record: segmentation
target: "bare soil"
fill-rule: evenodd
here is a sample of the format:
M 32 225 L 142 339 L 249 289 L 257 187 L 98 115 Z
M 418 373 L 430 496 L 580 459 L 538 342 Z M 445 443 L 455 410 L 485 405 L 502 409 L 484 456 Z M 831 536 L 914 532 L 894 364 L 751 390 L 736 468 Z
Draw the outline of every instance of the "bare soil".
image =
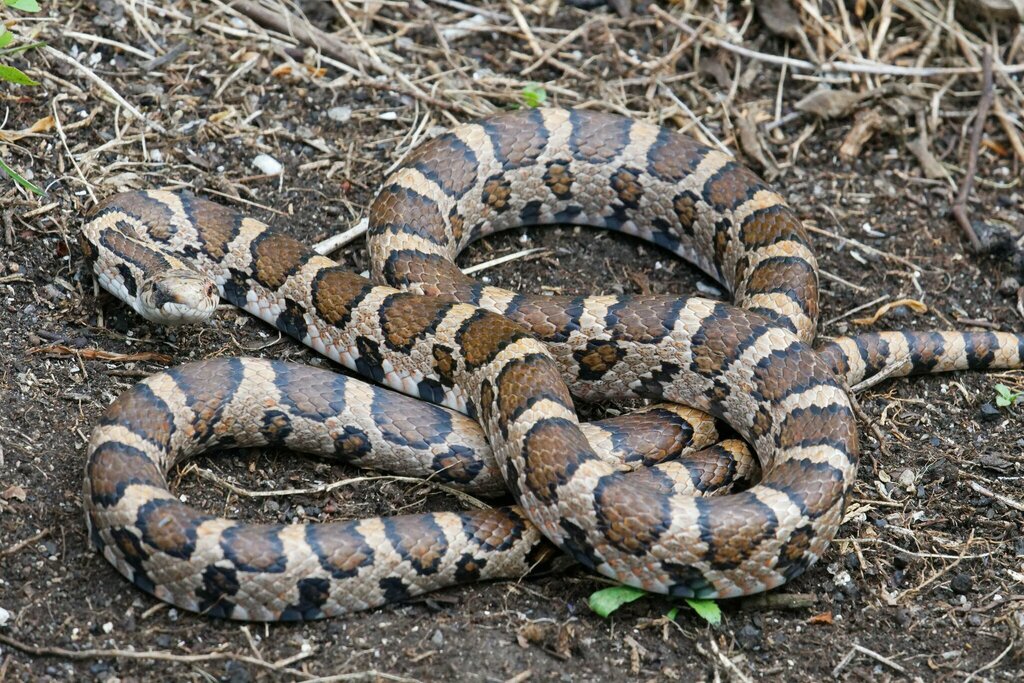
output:
M 332 680 L 824 680 L 1017 680 L 1024 669 L 1021 628 L 1024 624 L 1024 405 L 995 409 L 996 383 L 1024 390 L 1022 371 L 891 380 L 858 395 L 866 416 L 859 481 L 838 539 L 810 572 L 767 597 L 722 602 L 723 622 L 714 628 L 683 605 L 670 622 L 670 601 L 644 598 L 603 619 L 588 610 L 587 597 L 604 584 L 576 569 L 534 579 L 450 589 L 418 601 L 321 622 L 292 625 L 245 625 L 181 613 L 136 590 L 87 546 L 80 499 L 84 443 L 105 407 L 135 381 L 163 367 L 155 362 L 95 359 L 95 352 L 168 354 L 175 363 L 221 355 L 254 355 L 317 362 L 312 353 L 236 310 L 222 309 L 210 326 L 159 330 L 95 289 L 75 239 L 93 200 L 125 188 L 186 188 L 238 205 L 312 243 L 344 229 L 361 217 L 385 172 L 426 130 L 521 102 L 525 67 L 537 59 L 509 7 L 518 8 L 545 49 L 585 21 L 595 22 L 585 37 L 555 52 L 562 65 L 542 64 L 527 78 L 545 83 L 549 103 L 601 107 L 695 130 L 689 117 L 654 84 L 658 73 L 725 144 L 736 150 L 734 119 L 756 107 L 771 120 L 781 71 L 705 47 L 703 59 L 721 67 L 697 69 L 697 44 L 684 46 L 652 75 L 612 49 L 644 62 L 660 59 L 681 43 L 678 31 L 642 12 L 627 21 L 603 9 L 587 12 L 563 6 L 550 16 L 512 2 L 485 6 L 498 16 L 460 12 L 441 3 L 305 3 L 308 21 L 354 45 L 360 41 L 333 8 L 346 6 L 367 46 L 453 111 L 410 95 L 392 80 L 350 75 L 316 60 L 316 53 L 269 42 L 267 31 L 219 3 L 87 1 L 52 5 L 14 27 L 77 59 L 168 131 L 151 130 L 102 93 L 82 72 L 37 49 L 12 60 L 42 85 L 0 89 L 9 134 L 52 115 L 60 121 L 0 148 L 6 161 L 48 191 L 32 198 L 6 181 L 0 188 L 0 609 L 0 680 L 297 680 L 336 675 Z M 822 122 L 805 115 L 762 136 L 780 166 L 773 181 L 812 229 L 823 271 L 823 335 L 873 329 L 853 321 L 892 301 L 917 298 L 929 307 L 925 315 L 897 306 L 874 327 L 1024 330 L 1017 302 L 1022 269 L 1013 252 L 1024 228 L 1020 166 L 995 120 L 988 124 L 969 210 L 975 220 L 1002 223 L 1010 236 L 1009 249 L 974 255 L 949 210 L 956 191 L 944 180 L 927 180 L 904 144 L 916 135 L 912 114 L 871 138 L 852 162 L 838 154 L 853 124 L 850 116 Z M 472 246 L 466 265 L 536 245 L 546 251 L 485 272 L 490 281 L 517 289 L 581 292 L 688 292 L 714 284 L 664 253 L 616 234 L 561 228 L 507 233 Z M 173 477 L 180 492 L 205 509 L 252 520 L 318 521 L 458 506 L 436 491 L 397 481 L 358 483 L 325 494 L 252 500 L 214 486 L 185 469 Z M 248 451 L 200 460 L 198 465 L 249 489 L 303 487 L 352 476 L 353 469 L 283 453 Z M 978 80 L 964 75 L 952 85 L 930 145 L 961 181 Z M 745 36 L 766 53 L 783 54 L 785 41 L 762 30 L 756 18 Z M 817 85 L 790 76 L 782 89 L 782 114 Z M 722 11 L 744 13 L 719 7 L 691 8 L 687 24 L 723 22 Z M 358 242 L 335 256 L 358 271 L 366 268 L 366 252 Z M 157 54 L 182 50 L 151 69 L 142 58 L 100 38 Z M 251 162 L 261 152 L 283 163 L 283 175 L 266 177 Z M 482 17 L 473 33 L 460 37 L 445 31 L 472 16 Z M 755 71 L 722 103 L 735 72 Z M 610 407 L 584 407 L 591 416 Z

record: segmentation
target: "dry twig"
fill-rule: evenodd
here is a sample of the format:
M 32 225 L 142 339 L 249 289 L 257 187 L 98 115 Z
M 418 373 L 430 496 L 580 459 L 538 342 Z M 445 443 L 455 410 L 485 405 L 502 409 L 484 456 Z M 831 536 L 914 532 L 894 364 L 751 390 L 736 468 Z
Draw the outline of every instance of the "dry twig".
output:
M 983 56 L 983 93 L 979 102 L 971 135 L 968 163 L 967 169 L 959 192 L 952 208 L 953 215 L 970 240 L 974 252 L 979 253 L 983 250 L 984 246 L 975 231 L 967 214 L 966 204 L 974 183 L 981 138 L 994 95 L 991 49 L 986 46 Z

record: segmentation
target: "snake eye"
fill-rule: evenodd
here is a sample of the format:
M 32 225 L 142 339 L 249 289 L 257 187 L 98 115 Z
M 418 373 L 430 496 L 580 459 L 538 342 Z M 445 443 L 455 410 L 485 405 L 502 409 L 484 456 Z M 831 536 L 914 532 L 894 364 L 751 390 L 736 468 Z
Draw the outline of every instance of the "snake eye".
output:
M 155 284 L 152 289 L 153 292 L 151 304 L 157 309 L 162 309 L 166 304 L 175 302 L 179 299 L 165 287 L 160 284 Z

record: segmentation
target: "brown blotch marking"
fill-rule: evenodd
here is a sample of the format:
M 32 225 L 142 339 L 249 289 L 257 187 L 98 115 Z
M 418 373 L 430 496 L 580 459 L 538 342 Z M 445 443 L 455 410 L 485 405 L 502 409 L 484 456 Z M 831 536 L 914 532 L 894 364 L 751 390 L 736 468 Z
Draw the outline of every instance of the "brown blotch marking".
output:
M 496 160 L 507 170 L 529 165 L 535 162 L 545 148 L 548 140 L 548 132 L 544 124 L 541 112 L 535 109 L 490 118 L 479 123 L 491 139 Z
M 145 572 L 144 561 L 149 559 L 149 555 L 137 536 L 130 530 L 123 528 L 112 528 L 108 530 L 112 541 L 127 562 L 136 572 L 133 580 L 141 587 L 140 578 L 144 581 L 148 581 Z M 152 587 L 144 588 L 152 593 Z
M 673 200 L 673 209 L 676 215 L 680 227 L 685 234 L 692 235 L 694 225 L 698 219 L 697 203 L 699 199 L 696 194 L 690 191 L 684 191 L 676 196 Z
M 475 184 L 478 164 L 474 151 L 453 134 L 449 133 L 423 145 L 411 154 L 405 165 L 417 169 L 427 178 L 437 183 L 446 194 L 458 199 Z
M 640 460 L 646 466 L 678 458 L 684 448 L 691 444 L 693 437 L 693 428 L 685 419 L 671 411 L 661 408 L 625 416 L 609 418 L 600 421 L 600 426 L 611 433 L 615 450 L 625 454 L 625 460 L 631 462 Z
M 638 556 L 648 553 L 670 526 L 672 522 L 668 501 L 672 488 L 668 479 L 655 469 L 641 469 L 627 476 L 617 472 L 602 478 L 597 484 L 594 494 L 594 506 L 599 528 L 613 546 L 625 552 Z
M 819 356 L 829 367 L 836 376 L 840 378 L 846 378 L 850 371 L 849 359 L 844 351 L 838 343 L 833 342 L 829 342 L 824 346 L 816 349 Z
M 785 544 L 781 547 L 775 567 L 776 571 L 781 572 L 787 581 L 794 578 L 805 570 L 813 558 L 810 554 L 812 545 L 816 535 L 813 528 L 809 524 L 795 530 Z
M 371 566 L 374 561 L 374 551 L 365 538 L 357 529 L 357 522 L 328 524 L 309 524 L 304 527 L 307 542 L 313 550 L 320 566 L 336 579 L 342 579 L 356 576 L 361 568 Z
M 763 182 L 752 172 L 734 162 L 728 162 L 708 180 L 704 187 L 703 194 L 707 202 L 720 211 L 734 210 L 749 199 L 759 190 L 767 189 Z
M 605 319 L 613 340 L 619 341 L 631 340 L 640 343 L 653 343 L 659 341 L 669 334 L 677 321 L 679 311 L 685 300 L 671 297 L 639 296 L 625 299 L 610 307 Z
M 806 245 L 807 238 L 802 225 L 791 209 L 783 204 L 782 199 L 778 198 L 778 204 L 758 210 L 745 218 L 741 226 L 740 237 L 747 249 L 751 250 L 771 245 L 781 241 L 787 240 Z
M 194 413 L 191 424 L 193 442 L 201 443 L 230 432 L 234 427 L 234 420 L 223 415 L 224 408 L 235 395 L 236 391 L 244 376 L 244 366 L 240 359 L 231 359 L 224 362 L 215 382 L 211 382 L 208 372 L 203 365 L 172 368 L 168 373 L 184 393 L 187 405 Z
M 639 181 L 639 173 L 633 170 L 625 168 L 620 168 L 613 173 L 610 179 L 610 183 L 618 198 L 625 206 L 632 207 L 637 206 L 643 194 L 643 188 Z
M 511 547 L 520 539 L 525 528 L 524 518 L 518 508 L 505 507 L 494 510 L 461 513 L 461 518 L 463 526 L 463 532 L 480 547 L 488 551 L 499 551 L 506 550 Z
M 262 418 L 259 432 L 271 443 L 280 444 L 292 433 L 293 428 L 290 416 L 278 410 L 271 410 L 265 412 Z
M 575 176 L 571 171 L 568 162 L 562 161 L 552 161 L 547 164 L 547 169 L 543 177 L 544 182 L 555 197 L 561 198 L 565 198 L 571 195 L 572 187 L 575 180 Z
M 517 296 L 506 309 L 504 316 L 524 326 L 535 335 L 548 342 L 565 342 L 571 333 L 579 329 L 579 320 L 583 312 L 583 299 L 579 298 L 567 302 L 564 298 Z
M 585 349 L 576 351 L 572 354 L 580 370 L 579 379 L 591 381 L 600 379 L 620 361 L 626 354 L 626 350 L 615 342 L 599 341 L 589 341 Z
M 171 226 L 175 216 L 174 212 L 168 204 L 160 197 L 143 192 L 139 192 L 127 197 L 123 195 L 116 195 L 106 203 L 102 204 L 100 208 L 108 206 L 123 210 L 147 226 L 147 234 L 156 240 L 165 242 L 176 232 Z
M 696 498 L 695 503 L 698 510 L 698 526 L 701 539 L 708 547 L 704 559 L 716 569 L 732 569 L 740 566 L 750 550 L 769 538 L 774 537 L 778 524 L 778 520 L 772 508 L 760 501 L 751 492 L 743 492 L 724 498 Z
M 989 368 L 1000 348 L 996 335 L 990 332 L 964 332 L 962 335 L 968 366 L 970 370 L 985 370 Z
M 655 142 L 651 147 L 648 153 L 648 164 L 651 172 L 666 182 L 679 182 L 691 175 L 711 150 L 691 139 L 670 131 L 665 128 L 660 128 Z
M 865 366 L 865 376 L 870 377 L 876 374 L 885 367 L 889 358 L 890 350 L 887 341 L 880 335 L 876 333 L 866 333 L 855 337 L 855 341 L 858 351 Z M 925 351 L 932 351 L 931 348 Z
M 761 261 L 750 273 L 746 282 L 746 290 L 747 294 L 782 291 L 794 291 L 794 287 L 804 287 L 799 281 L 813 270 L 810 264 L 801 258 L 789 257 L 773 257 Z
M 189 559 L 194 551 L 198 526 L 210 518 L 174 499 L 156 499 L 140 506 L 136 518 L 136 525 L 142 533 L 143 542 L 164 553 L 180 559 Z
M 554 363 L 549 357 L 541 355 L 533 355 L 510 361 L 502 370 L 496 381 L 499 413 L 499 426 L 504 430 L 519 417 L 522 412 L 539 400 L 550 400 L 572 410 L 573 404 L 568 389 L 561 379 Z
M 450 307 L 451 303 L 413 294 L 394 294 L 386 298 L 381 306 L 379 316 L 387 343 L 394 349 L 408 349 L 418 340 L 432 332 Z
M 448 549 L 448 542 L 443 530 L 430 515 L 412 515 L 399 517 L 383 518 L 387 538 L 398 555 L 410 563 L 416 572 L 421 575 L 429 575 L 437 572 Z
M 745 298 L 760 293 L 782 293 L 798 304 L 811 320 L 816 320 L 818 315 L 818 287 L 815 267 L 802 257 L 792 256 L 777 256 L 764 259 L 749 273 L 745 270 L 743 274 L 746 280 L 745 287 L 737 285 L 737 289 L 743 289 Z
M 777 349 L 758 362 L 753 371 L 754 391 L 756 395 L 772 403 L 777 403 L 792 393 L 797 393 L 813 386 L 822 386 L 839 387 L 835 378 L 819 360 L 810 348 L 795 342 L 784 349 Z
M 385 233 L 399 233 L 416 235 L 438 245 L 448 245 L 448 236 L 447 227 L 437 202 L 411 189 L 397 185 L 391 185 L 382 189 L 370 209 L 368 230 L 370 235 Z
M 364 456 L 372 449 L 372 445 L 368 436 L 363 431 L 356 429 L 350 427 L 334 438 L 335 452 L 342 457 L 352 459 L 356 459 Z
M 307 246 L 286 235 L 275 232 L 268 232 L 255 239 L 251 248 L 253 260 L 255 280 L 274 291 L 282 286 L 289 277 L 300 269 L 315 254 Z
M 180 198 L 187 214 L 193 222 L 200 240 L 205 245 L 205 251 L 217 261 L 221 261 L 227 254 L 230 243 L 238 236 L 243 217 L 240 212 L 208 200 L 198 199 L 184 193 Z M 254 228 L 264 225 L 252 219 L 251 223 Z
M 628 143 L 632 123 L 630 119 L 606 113 L 581 110 L 570 110 L 569 119 L 572 125 L 572 131 L 569 143 L 574 155 L 578 159 L 597 164 L 607 163 L 615 159 L 625 148 Z
M 332 324 L 341 327 L 347 324 L 353 311 L 372 288 L 366 280 L 340 266 L 324 268 L 317 273 L 312 283 L 312 296 L 314 305 L 318 314 Z
M 455 374 L 457 367 L 457 362 L 454 357 L 451 348 L 436 343 L 432 348 L 432 355 L 434 359 L 433 368 L 443 384 L 450 387 L 454 385 L 455 381 Z
M 171 264 L 163 254 L 149 246 L 130 237 L 137 234 L 126 224 L 122 227 L 119 221 L 119 230 L 105 229 L 99 234 L 99 242 L 109 250 L 120 255 L 126 260 L 134 264 L 142 270 L 147 278 L 166 272 L 172 268 Z M 127 234 L 122 234 L 120 230 Z
M 589 445 L 575 424 L 562 418 L 546 418 L 534 425 L 527 434 L 523 444 L 522 456 L 525 463 L 524 472 L 526 488 L 547 505 L 557 501 L 557 489 L 570 479 L 574 473 L 583 462 L 594 457 Z
M 697 491 L 704 495 L 727 491 L 735 483 L 736 463 L 731 452 L 725 447 L 720 444 L 715 445 L 690 454 L 680 462 L 686 465 L 690 473 L 692 482 Z
M 150 457 L 136 448 L 117 442 L 106 442 L 99 445 L 90 456 L 87 468 L 92 501 L 98 506 L 109 507 L 117 504 L 128 485 L 146 485 L 158 488 L 166 488 L 166 482 L 162 473 Z
M 471 277 L 464 275 L 458 266 L 440 254 L 430 254 L 407 249 L 392 252 L 388 257 L 382 269 L 385 280 L 395 286 L 400 287 L 415 283 L 421 287 L 426 295 L 467 303 L 474 303 L 478 301 L 483 286 Z
M 470 449 L 454 448 L 447 453 L 439 455 L 434 458 L 432 465 L 438 479 L 443 482 L 455 482 L 465 484 L 471 483 L 480 473 L 484 468 L 484 464 Z
M 826 463 L 816 463 L 806 460 L 787 460 L 776 465 L 770 472 L 762 484 L 775 490 L 785 493 L 799 509 L 801 513 L 811 519 L 816 519 L 832 508 L 844 496 L 844 485 L 842 472 Z
M 121 425 L 137 435 L 161 448 L 167 447 L 175 428 L 173 416 L 164 401 L 154 394 L 147 384 L 139 384 L 130 391 L 123 394 L 107 409 L 99 423 L 105 425 Z
M 943 334 L 938 332 L 908 332 L 902 332 L 910 353 L 910 359 L 915 373 L 929 372 L 939 364 L 945 352 L 945 339 Z M 867 333 L 853 337 L 863 358 L 864 353 L 861 345 L 870 343 L 871 338 L 881 336 L 876 333 Z
M 755 441 L 771 433 L 774 423 L 770 409 L 763 405 L 759 405 L 754 412 L 751 422 L 750 433 L 751 438 Z
M 461 243 L 465 233 L 465 221 L 459 210 L 458 206 L 454 206 L 450 211 L 448 219 L 452 237 L 452 243 L 457 246 L 462 244 Z
M 726 272 L 725 266 L 729 259 L 730 252 L 733 245 L 731 220 L 724 218 L 715 223 L 712 241 L 714 262 L 720 274 Z
M 242 525 L 226 529 L 222 532 L 220 546 L 226 557 L 239 571 L 278 573 L 284 572 L 287 566 L 287 559 L 283 552 L 283 544 L 278 535 L 283 527 L 276 525 Z
M 460 345 L 463 357 L 468 369 L 476 369 L 492 361 L 507 346 L 529 335 L 522 327 L 502 316 L 484 311 L 480 311 L 467 320 L 457 334 L 457 341 Z
M 511 186 L 510 181 L 501 176 L 498 176 L 487 180 L 483 187 L 483 203 L 495 211 L 500 213 L 508 208 L 508 203 L 511 196 Z
M 719 304 L 713 310 L 701 323 L 701 327 L 691 340 L 692 369 L 705 377 L 716 376 L 725 369 L 768 328 L 753 316 L 745 315 L 735 308 Z
M 489 380 L 485 380 L 481 383 L 480 392 L 480 403 L 477 412 L 483 425 L 491 425 L 495 406 L 495 396 L 493 386 Z
M 778 438 L 779 445 L 783 448 L 822 445 L 830 445 L 841 451 L 849 453 L 856 443 L 855 421 L 851 409 L 845 405 L 831 404 L 825 407 L 813 406 L 792 409 L 783 419 Z

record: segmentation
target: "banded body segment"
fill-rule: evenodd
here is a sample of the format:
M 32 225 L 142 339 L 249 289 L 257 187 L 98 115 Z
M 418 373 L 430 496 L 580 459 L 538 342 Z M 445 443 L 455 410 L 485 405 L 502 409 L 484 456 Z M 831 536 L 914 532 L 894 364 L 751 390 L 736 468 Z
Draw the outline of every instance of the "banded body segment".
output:
M 818 345 L 816 349 L 835 374 L 851 386 L 881 375 L 888 377 L 900 377 L 919 374 L 965 370 L 990 370 L 1018 368 L 1024 365 L 1024 334 L 1003 332 L 946 332 L 886 331 L 834 338 Z

